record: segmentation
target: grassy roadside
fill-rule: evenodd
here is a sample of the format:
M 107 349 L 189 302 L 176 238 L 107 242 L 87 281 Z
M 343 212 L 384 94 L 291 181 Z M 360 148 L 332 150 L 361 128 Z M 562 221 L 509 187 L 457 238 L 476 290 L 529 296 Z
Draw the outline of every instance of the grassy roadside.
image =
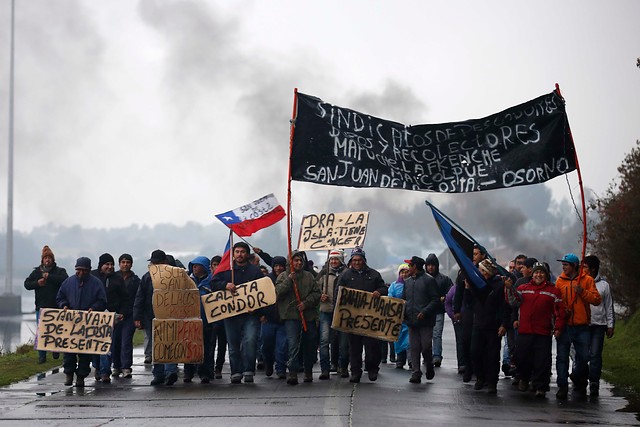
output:
M 614 337 L 610 339 L 605 339 L 605 343 L 603 353 L 603 378 L 618 387 L 621 387 L 633 393 L 637 396 L 640 396 L 640 350 L 640 341 L 638 337 L 640 333 L 640 311 L 624 321 L 618 321 L 616 324 Z
M 32 343 L 27 343 L 20 346 L 13 352 L 0 355 L 0 386 L 4 386 L 27 379 L 39 373 L 41 373 L 62 365 L 62 354 L 58 360 L 53 359 L 52 354 L 48 352 L 46 364 L 38 364 L 38 353 L 34 348 Z M 138 329 L 134 335 L 133 343 L 134 347 L 142 345 L 144 338 L 144 332 Z

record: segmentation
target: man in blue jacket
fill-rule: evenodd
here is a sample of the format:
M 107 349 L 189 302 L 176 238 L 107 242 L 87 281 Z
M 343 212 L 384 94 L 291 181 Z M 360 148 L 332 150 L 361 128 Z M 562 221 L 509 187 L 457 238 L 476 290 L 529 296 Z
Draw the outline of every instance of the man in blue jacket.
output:
M 68 277 L 62 284 L 55 299 L 58 307 L 64 309 L 95 311 L 105 311 L 107 304 L 107 299 L 105 289 L 101 281 L 90 273 L 91 269 L 91 260 L 86 257 L 81 257 L 77 259 L 75 267 L 75 275 Z M 76 387 L 84 387 L 84 379 L 91 372 L 90 363 L 92 358 L 92 354 L 64 353 L 63 362 L 63 366 L 66 376 L 65 385 L 68 386 L 72 385 L 74 372 L 76 375 Z

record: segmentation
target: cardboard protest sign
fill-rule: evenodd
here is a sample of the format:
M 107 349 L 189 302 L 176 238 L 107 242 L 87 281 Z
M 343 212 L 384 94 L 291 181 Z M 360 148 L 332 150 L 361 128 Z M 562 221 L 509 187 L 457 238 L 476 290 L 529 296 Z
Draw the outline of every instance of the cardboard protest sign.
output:
M 153 319 L 152 330 L 153 358 L 153 363 L 190 363 L 197 364 L 203 362 L 203 326 L 202 321 L 199 317 L 198 319 Z
M 152 301 L 155 318 L 160 319 L 169 319 L 200 318 L 200 307 L 199 292 L 196 285 L 184 269 L 167 265 L 150 265 L 149 270 L 154 288 Z
M 225 290 L 215 292 L 202 296 L 202 302 L 207 319 L 209 323 L 238 315 L 244 313 L 251 312 L 276 303 L 276 298 L 275 287 L 269 277 L 264 277 L 255 281 L 249 282 L 236 286 L 236 293 L 234 294 Z
M 307 215 L 303 217 L 301 225 L 298 246 L 298 250 L 323 250 L 352 248 L 358 246 L 363 246 L 368 222 L 369 212 L 351 212 L 349 213 L 331 213 Z
M 46 308 L 41 308 L 36 339 L 36 350 L 59 352 L 93 354 L 105 354 L 110 350 L 113 332 L 115 313 L 107 312 Z
M 343 287 L 341 285 L 338 289 L 338 296 L 335 308 L 331 327 L 339 331 L 376 338 L 382 340 L 394 342 L 398 339 L 403 319 L 405 301 L 401 299 L 383 296 L 375 300 L 372 293 Z

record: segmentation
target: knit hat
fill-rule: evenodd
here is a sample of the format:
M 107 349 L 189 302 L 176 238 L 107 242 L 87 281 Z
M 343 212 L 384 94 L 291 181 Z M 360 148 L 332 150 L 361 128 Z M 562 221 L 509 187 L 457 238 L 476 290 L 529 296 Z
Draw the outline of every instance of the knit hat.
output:
M 99 271 L 103 265 L 109 262 L 115 264 L 115 261 L 112 255 L 108 253 L 105 253 L 99 256 L 98 269 Z
M 86 257 L 79 257 L 76 262 L 75 269 L 80 269 L 91 270 L 91 262 L 90 258 Z
M 366 256 L 365 252 L 361 247 L 357 246 L 353 248 L 353 249 L 350 256 L 350 261 L 352 260 L 354 256 L 358 256 L 362 257 L 366 264 Z
M 287 264 L 286 258 L 282 256 L 274 256 L 272 259 L 271 268 L 275 267 L 275 265 L 279 265 L 283 267 L 286 267 L 286 262 Z
M 533 265 L 532 270 L 532 274 L 536 272 L 537 271 L 543 271 L 547 276 L 549 273 L 546 267 L 543 263 L 537 262 Z
M 329 259 L 335 258 L 339 259 L 341 263 L 344 263 L 344 251 L 340 249 L 334 249 L 329 252 Z
M 42 253 L 41 260 L 43 260 L 45 256 L 50 256 L 55 262 L 55 257 L 52 251 L 49 247 L 48 245 L 45 245 L 42 250 Z
M 133 259 L 131 255 L 127 253 L 121 254 L 118 260 L 119 263 L 124 260 L 128 260 L 129 261 L 133 264 Z
M 479 265 L 480 270 L 484 271 L 488 273 L 492 276 L 496 275 L 498 271 L 497 267 L 493 264 L 491 260 L 487 259 L 486 259 L 482 261 L 481 261 Z
M 409 265 L 407 263 L 403 263 L 399 265 L 397 271 L 399 275 L 402 270 L 407 270 L 409 269 Z

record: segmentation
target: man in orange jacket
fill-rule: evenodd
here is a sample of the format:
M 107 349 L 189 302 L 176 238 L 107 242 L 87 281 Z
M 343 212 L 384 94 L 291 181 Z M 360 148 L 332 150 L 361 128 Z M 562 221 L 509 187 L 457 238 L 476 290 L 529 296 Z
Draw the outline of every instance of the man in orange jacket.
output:
M 566 326 L 562 332 L 557 338 L 557 350 L 556 367 L 558 391 L 556 397 L 563 400 L 567 398 L 568 392 L 569 366 L 569 356 L 571 344 L 573 344 L 575 351 L 575 365 L 573 379 L 575 392 L 585 396 L 588 381 L 589 340 L 590 304 L 596 306 L 601 303 L 601 297 L 597 290 L 593 278 L 579 268 L 579 258 L 575 254 L 569 253 L 560 260 L 563 272 L 556 281 L 556 286 L 560 291 L 566 307 Z

